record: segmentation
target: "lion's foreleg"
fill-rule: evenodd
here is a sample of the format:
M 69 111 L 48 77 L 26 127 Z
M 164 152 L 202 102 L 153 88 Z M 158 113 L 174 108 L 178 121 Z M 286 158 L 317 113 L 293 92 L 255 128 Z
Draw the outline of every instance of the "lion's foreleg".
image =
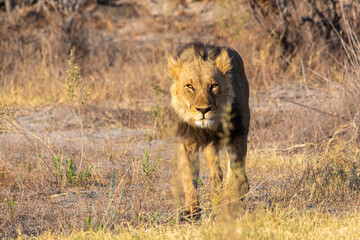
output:
M 245 163 L 247 148 L 247 136 L 241 136 L 231 141 L 227 147 L 228 163 L 228 171 L 225 186 L 226 184 L 225 196 L 228 197 L 231 202 L 238 202 L 249 190 L 249 186 L 245 170 Z
M 219 204 L 220 198 L 220 194 L 221 184 L 223 179 L 223 175 L 220 167 L 219 150 L 218 146 L 214 145 L 214 143 L 210 143 L 209 145 L 204 148 L 204 153 L 208 166 L 210 170 L 210 174 L 211 192 L 213 204 L 215 206 Z
M 182 185 L 184 196 L 184 205 L 186 214 L 192 216 L 199 212 L 199 205 L 197 193 L 196 188 L 197 190 L 197 185 L 199 173 L 199 166 L 198 147 L 194 144 L 188 144 L 179 144 L 178 149 L 178 163 Z

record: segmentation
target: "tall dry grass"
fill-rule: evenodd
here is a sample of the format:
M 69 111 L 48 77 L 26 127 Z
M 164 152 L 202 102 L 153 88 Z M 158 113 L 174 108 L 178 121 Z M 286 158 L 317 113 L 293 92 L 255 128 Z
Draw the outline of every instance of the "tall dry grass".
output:
M 91 4 L 91 0 L 88 6 L 80 11 L 65 14 L 52 6 L 48 6 L 47 12 L 34 6 L 26 6 L 17 8 L 9 14 L 2 14 L 2 30 L 0 50 L 1 76 L 1 82 L 0 101 L 5 104 L 13 106 L 42 106 L 50 104 L 66 102 L 67 98 L 64 88 L 64 79 L 66 75 L 66 60 L 71 49 L 75 48 L 77 52 L 75 61 L 80 65 L 83 77 L 90 81 L 93 89 L 91 101 L 96 102 L 110 101 L 128 106 L 135 106 L 129 103 L 145 104 L 153 99 L 152 93 L 147 90 L 152 83 L 165 85 L 164 90 L 168 85 L 161 76 L 166 76 L 165 58 L 158 58 L 164 55 L 165 49 L 159 46 L 152 48 L 142 48 L 130 39 L 117 37 L 118 32 L 114 30 L 115 24 L 120 24 L 110 15 L 103 12 L 106 6 Z M 110 28 L 104 28 L 103 24 L 114 26 Z M 125 18 L 120 15 L 119 21 Z M 127 11 L 121 14 L 127 15 Z
M 283 30 L 279 15 L 270 11 L 266 20 L 269 27 L 274 27 L 270 32 L 255 18 L 247 1 L 217 1 L 218 10 L 209 25 L 219 42 L 233 47 L 242 55 L 250 83 L 252 116 L 247 167 L 251 190 L 245 199 L 244 214 L 230 223 L 221 208 L 212 208 L 208 189 L 210 183 L 206 165 L 202 160 L 201 173 L 198 181 L 200 201 L 203 210 L 202 221 L 194 223 L 178 224 L 181 203 L 175 176 L 175 140 L 169 128 L 168 106 L 170 81 L 167 77 L 166 55 L 182 45 L 182 35 L 193 34 L 194 17 L 187 19 L 187 10 L 171 18 L 141 16 L 152 25 L 161 24 L 164 35 L 159 34 L 160 41 L 148 42 L 136 37 L 142 34 L 141 25 L 131 25 L 138 21 L 130 9 L 125 19 L 121 13 L 91 6 L 69 13 L 62 13 L 48 5 L 46 10 L 32 6 L 22 6 L 5 15 L 1 14 L 0 57 L 0 103 L 18 109 L 13 112 L 2 106 L 0 120 L 0 238 L 36 236 L 40 238 L 149 238 L 153 239 L 174 238 L 280 238 L 356 238 L 357 234 L 360 183 L 359 118 L 359 44 L 357 35 L 356 6 L 349 12 L 337 5 L 342 13 L 341 25 L 346 34 L 331 32 L 331 43 L 324 39 L 308 24 L 297 26 L 299 17 L 306 14 L 309 9 L 306 2 L 300 2 L 290 19 L 292 28 L 302 33 L 291 52 L 287 52 L 279 39 Z M 66 90 L 67 61 L 72 47 L 76 49 L 74 62 L 79 66 L 82 79 L 90 82 L 91 94 L 82 111 L 73 111 Z M 119 35 L 127 24 L 137 30 L 127 35 Z M 113 16 L 114 12 L 124 21 L 118 21 Z M 180 6 L 192 3 L 176 2 Z M 332 47 L 335 41 L 339 44 L 337 48 Z M 281 33 L 273 36 L 272 31 Z M 83 125 L 79 125 L 79 115 Z
M 272 212 L 260 210 L 252 214 L 246 214 L 233 222 L 227 223 L 211 220 L 202 221 L 201 224 L 193 225 L 167 226 L 163 226 L 151 228 L 127 229 L 120 229 L 110 232 L 82 232 L 76 232 L 69 235 L 56 235 L 52 233 L 48 233 L 42 236 L 38 237 L 38 239 L 103 239 L 132 239 L 136 238 L 147 239 L 179 239 L 183 238 L 188 239 L 253 239 L 318 239 L 320 238 L 333 239 L 345 238 L 350 239 L 357 238 L 359 231 L 357 227 L 359 223 L 358 214 L 353 214 L 335 218 L 328 214 L 314 213 L 308 213 L 303 215 L 293 211 L 287 212 L 277 209 Z

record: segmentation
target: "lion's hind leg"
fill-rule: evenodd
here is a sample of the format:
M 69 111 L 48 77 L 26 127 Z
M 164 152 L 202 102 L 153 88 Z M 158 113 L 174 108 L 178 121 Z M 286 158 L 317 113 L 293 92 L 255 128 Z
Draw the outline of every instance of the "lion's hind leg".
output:
M 246 174 L 245 169 L 245 162 L 247 147 L 247 137 L 237 137 L 235 140 L 231 141 L 227 147 L 228 163 L 228 170 L 225 185 L 225 196 L 229 201 L 229 206 L 232 206 L 232 208 L 237 208 L 240 206 L 244 196 L 248 193 L 249 189 L 249 185 Z M 230 209 L 233 211 L 238 209 Z

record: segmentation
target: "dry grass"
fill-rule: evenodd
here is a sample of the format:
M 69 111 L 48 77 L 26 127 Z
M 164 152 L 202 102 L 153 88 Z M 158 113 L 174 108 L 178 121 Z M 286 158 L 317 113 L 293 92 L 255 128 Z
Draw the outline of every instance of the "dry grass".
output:
M 56 9 L 47 3 L 47 10 L 33 6 L 16 7 L 11 13 L 1 13 L 0 44 L 0 238 L 25 238 L 31 236 L 46 239 L 100 238 L 131 239 L 135 238 L 162 239 L 219 239 L 239 238 L 252 239 L 282 239 L 357 238 L 359 219 L 360 170 L 359 129 L 360 124 L 359 45 L 356 18 L 342 18 L 341 23 L 347 37 L 338 41 L 340 47 L 335 49 L 307 25 L 298 27 L 304 32 L 293 53 L 285 52 L 279 40 L 267 32 L 250 11 L 248 1 L 175 1 L 170 4 L 148 2 L 112 7 L 100 5 L 88 1 L 76 11 Z M 183 224 L 178 222 L 181 203 L 175 168 L 175 152 L 176 140 L 171 129 L 166 58 L 184 43 L 197 37 L 203 40 L 233 46 L 243 57 L 251 90 L 250 102 L 252 113 L 247 169 L 251 190 L 246 197 L 243 214 L 231 223 L 221 208 L 211 207 L 207 166 L 202 159 L 199 183 L 200 202 L 203 213 L 201 221 Z M 76 49 L 74 63 L 79 66 L 80 82 L 71 85 L 64 80 L 75 67 L 68 66 L 69 55 L 72 48 Z M 292 21 L 308 11 L 304 1 L 291 16 Z M 69 101 L 70 86 L 77 86 L 75 101 Z M 276 13 L 266 21 L 280 22 Z M 354 15 L 339 7 L 345 17 Z M 283 26 L 274 24 L 274 31 L 280 31 Z
M 288 212 L 276 209 L 273 211 L 263 211 L 261 210 L 251 214 L 246 214 L 232 223 L 212 220 L 204 220 L 200 223 L 196 225 L 164 226 L 160 226 L 152 228 L 141 228 L 137 229 L 127 228 L 119 229 L 109 232 L 102 231 L 98 232 L 89 231 L 87 232 L 77 232 L 70 235 L 57 235 L 50 233 L 45 234 L 37 239 L 137 239 L 241 239 L 304 239 L 337 239 L 341 238 L 352 239 L 356 239 L 359 233 L 358 227 L 359 221 L 359 214 L 353 214 L 335 218 L 328 214 L 311 213 L 301 214 L 294 211 Z

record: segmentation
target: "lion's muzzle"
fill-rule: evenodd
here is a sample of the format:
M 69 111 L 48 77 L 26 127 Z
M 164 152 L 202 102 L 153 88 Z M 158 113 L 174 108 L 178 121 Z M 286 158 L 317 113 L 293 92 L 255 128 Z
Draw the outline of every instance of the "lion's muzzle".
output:
M 195 109 L 202 113 L 204 115 L 212 109 L 212 107 L 203 108 L 199 108 L 195 107 Z
M 195 114 L 198 116 L 195 121 L 195 125 L 201 128 L 210 128 L 215 122 L 213 119 L 213 112 L 210 112 L 214 109 L 213 108 L 212 106 L 209 106 L 205 107 L 195 107 L 195 108 L 198 112 L 198 114 Z
M 197 120 L 195 121 L 195 125 L 201 128 L 210 128 L 215 122 L 214 120 L 206 119 L 200 119 L 202 120 Z

